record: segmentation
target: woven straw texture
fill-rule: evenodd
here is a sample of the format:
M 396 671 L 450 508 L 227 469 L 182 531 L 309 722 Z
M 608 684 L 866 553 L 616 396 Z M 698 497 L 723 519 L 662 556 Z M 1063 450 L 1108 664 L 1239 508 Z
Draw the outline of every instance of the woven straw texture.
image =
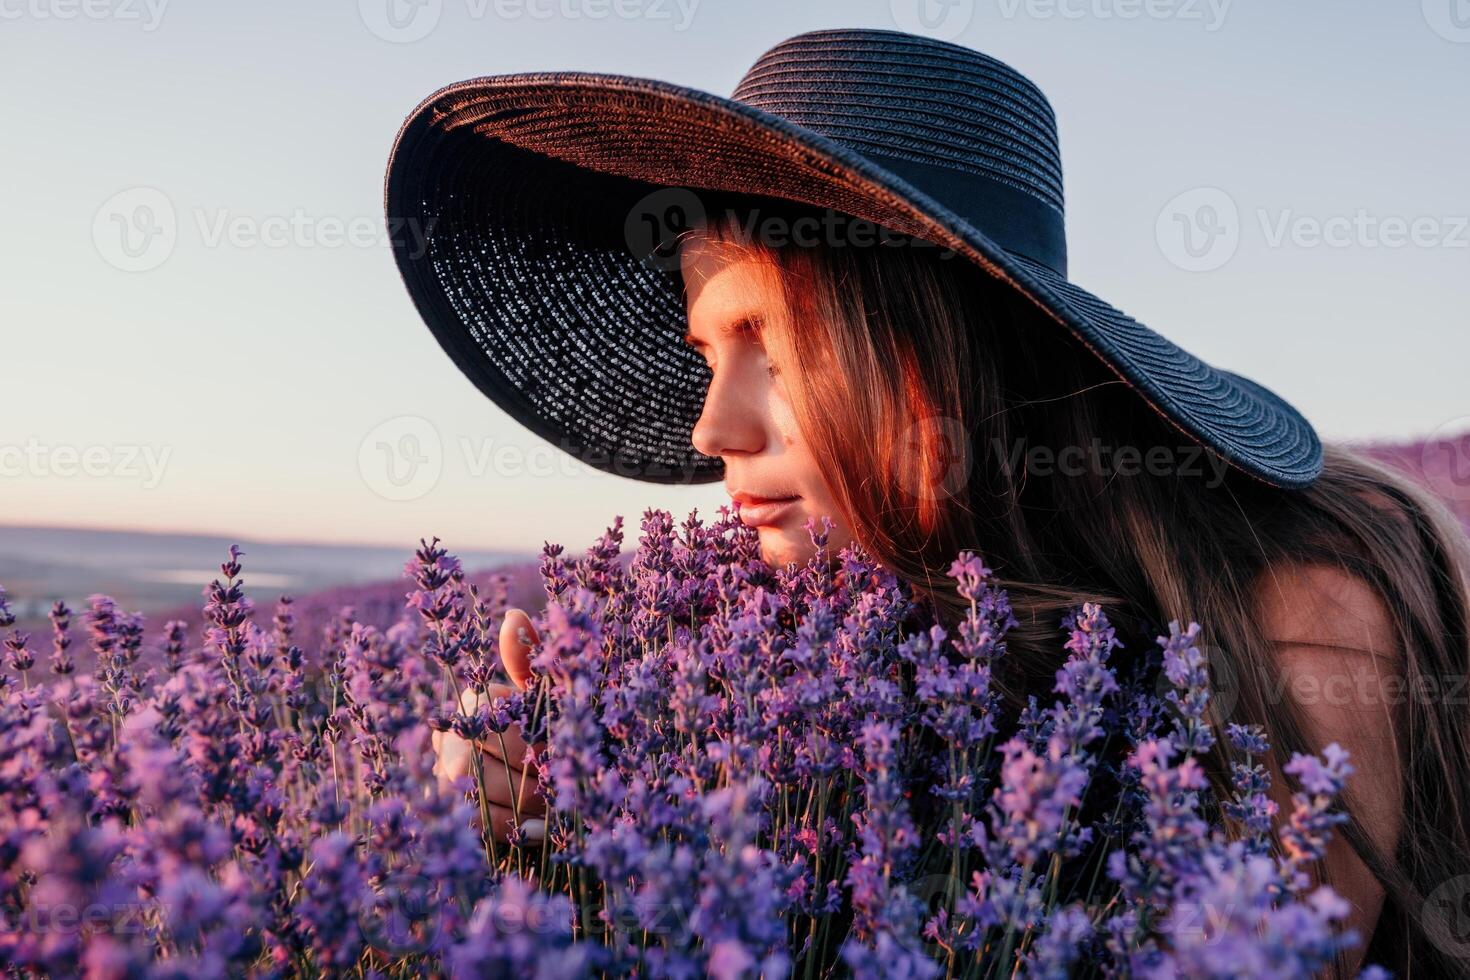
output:
M 706 366 L 681 340 L 687 328 L 678 268 L 657 247 L 668 232 L 640 232 L 641 224 L 699 208 L 698 190 L 757 194 L 827 207 L 954 249 L 1019 290 L 1090 349 L 1180 430 L 1250 474 L 1277 486 L 1304 487 L 1321 472 L 1321 445 L 1311 426 L 1294 408 L 1263 386 L 1207 364 L 1067 279 L 1062 174 L 1054 113 L 1038 87 L 1002 62 L 958 45 L 892 31 L 832 30 L 798 34 L 761 55 L 729 99 L 651 79 L 571 72 L 487 76 L 447 86 L 420 103 L 399 131 L 384 182 L 389 227 L 417 229 L 394 237 L 397 263 L 421 316 L 462 371 L 488 396 L 529 429 L 593 467 L 648 482 L 708 482 L 722 478 L 722 461 L 696 453 L 689 441 L 710 378 Z

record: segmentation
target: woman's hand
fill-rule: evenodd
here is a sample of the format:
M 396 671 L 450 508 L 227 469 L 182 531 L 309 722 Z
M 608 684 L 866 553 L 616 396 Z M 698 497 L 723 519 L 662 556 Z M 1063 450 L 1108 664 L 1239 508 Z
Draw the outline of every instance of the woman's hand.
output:
M 534 766 L 526 762 L 527 747 L 515 725 L 499 735 L 491 734 L 473 745 L 452 731 L 432 733 L 432 744 L 437 756 L 434 771 L 442 787 L 466 776 L 474 777 L 474 762 L 477 752 L 484 775 L 484 790 L 495 838 L 504 842 L 518 821 L 528 842 L 539 842 L 545 835 L 545 802 L 539 792 Z M 515 687 L 493 684 L 482 694 L 467 689 L 461 697 L 460 710 L 471 715 L 480 706 L 525 689 L 531 675 L 530 654 L 539 639 L 525 611 L 513 608 L 507 611 L 498 639 L 502 663 Z

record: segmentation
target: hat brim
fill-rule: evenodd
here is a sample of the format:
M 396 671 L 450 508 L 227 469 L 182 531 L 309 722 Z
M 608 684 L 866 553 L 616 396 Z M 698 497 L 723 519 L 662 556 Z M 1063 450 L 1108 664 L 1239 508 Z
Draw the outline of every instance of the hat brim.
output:
M 1314 429 L 1291 405 L 1263 386 L 1201 360 L 1048 267 L 1005 249 L 925 192 L 849 147 L 747 104 L 657 80 L 605 74 L 558 72 L 480 77 L 445 87 L 422 102 L 399 129 L 385 177 L 385 205 L 395 258 L 416 308 L 446 352 L 478 388 L 522 425 L 590 466 L 649 483 L 707 483 L 722 478 L 722 460 L 697 453 L 689 442 L 710 377 L 703 361 L 682 341 L 686 320 L 678 269 L 638 254 L 628 222 L 652 192 L 672 188 L 752 194 L 829 207 L 956 251 L 1014 287 L 1078 338 L 1171 424 L 1242 470 L 1274 486 L 1301 488 L 1320 475 L 1323 451 Z

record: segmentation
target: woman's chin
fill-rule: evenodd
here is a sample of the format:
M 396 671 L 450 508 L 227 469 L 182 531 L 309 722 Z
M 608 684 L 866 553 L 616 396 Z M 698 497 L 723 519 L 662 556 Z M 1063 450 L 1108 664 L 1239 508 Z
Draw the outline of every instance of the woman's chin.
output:
M 802 528 L 795 532 L 783 526 L 771 525 L 764 525 L 757 528 L 760 540 L 762 560 L 772 567 L 782 567 L 790 562 L 805 563 L 815 554 L 815 549 L 806 531 Z
M 763 560 L 773 567 L 781 567 L 790 562 L 805 564 L 815 555 L 816 549 L 810 531 L 805 525 L 809 515 L 797 513 L 788 515 L 778 522 L 757 526 Z M 829 518 L 832 522 L 827 543 L 827 552 L 834 557 L 852 539 L 834 519 Z M 820 518 L 810 518 L 814 524 L 820 525 Z

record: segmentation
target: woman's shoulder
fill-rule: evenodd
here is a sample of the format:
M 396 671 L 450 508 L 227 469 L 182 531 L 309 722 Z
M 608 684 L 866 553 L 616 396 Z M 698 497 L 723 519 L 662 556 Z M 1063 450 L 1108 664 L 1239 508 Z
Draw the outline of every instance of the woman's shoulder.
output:
M 1266 568 L 1255 581 L 1255 604 L 1264 637 L 1276 646 L 1355 652 L 1390 659 L 1398 657 L 1398 645 L 1386 599 L 1368 581 L 1339 566 L 1322 563 L 1279 562 Z
M 1283 563 L 1266 568 L 1255 582 L 1262 633 L 1271 644 L 1278 675 L 1268 695 L 1268 708 L 1273 711 L 1289 700 L 1300 709 L 1308 749 L 1317 751 L 1334 742 L 1348 751 L 1354 772 L 1346 787 L 1356 813 L 1377 852 L 1391 855 L 1398 846 L 1403 824 L 1403 758 L 1394 715 L 1405 694 L 1399 648 L 1388 603 L 1370 583 L 1342 567 L 1324 563 Z M 1347 924 L 1365 934 L 1371 934 L 1380 915 L 1385 891 L 1372 872 L 1340 835 L 1335 835 L 1328 847 L 1326 866 L 1330 882 L 1355 908 Z M 1284 814 L 1289 809 L 1288 787 L 1278 759 L 1273 761 L 1272 794 Z

